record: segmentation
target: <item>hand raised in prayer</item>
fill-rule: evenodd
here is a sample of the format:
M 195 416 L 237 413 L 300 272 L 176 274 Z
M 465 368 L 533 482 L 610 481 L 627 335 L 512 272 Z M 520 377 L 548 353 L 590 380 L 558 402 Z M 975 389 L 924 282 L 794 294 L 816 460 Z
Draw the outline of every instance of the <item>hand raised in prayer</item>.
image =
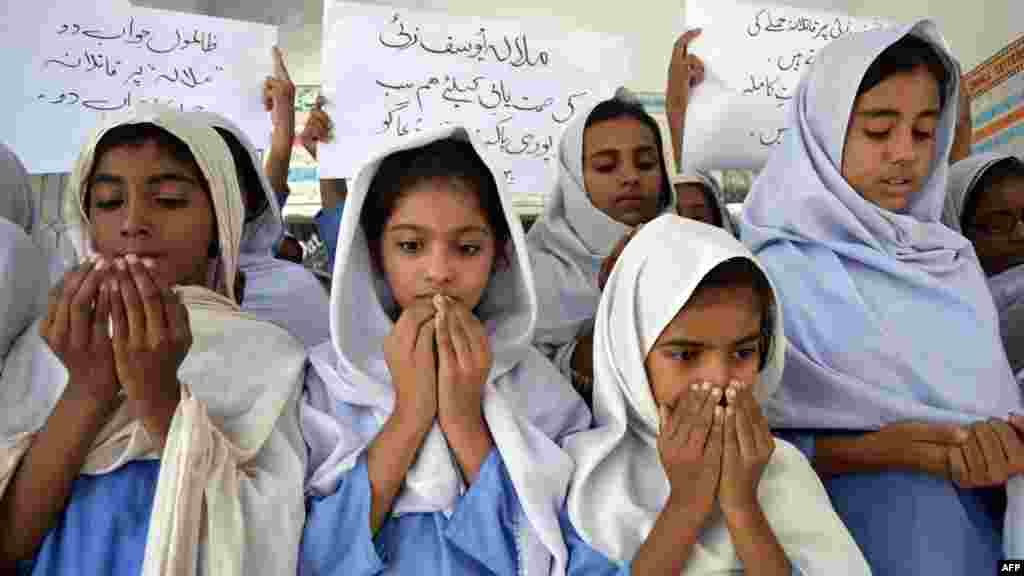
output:
M 166 286 L 159 285 L 151 275 L 152 261 L 129 255 L 116 261 L 116 271 L 110 283 L 111 299 L 111 316 L 113 320 L 113 347 L 118 378 L 125 390 L 136 415 L 154 438 L 164 439 L 180 399 L 180 385 L 178 371 L 192 345 L 192 339 L 187 310 L 177 295 Z
M 671 489 L 668 506 L 681 507 L 699 518 L 704 519 L 711 513 L 717 495 L 722 469 L 724 410 L 719 404 L 722 390 L 706 383 L 702 386 L 696 384 L 672 407 L 659 405 L 659 432 L 657 444 L 660 459 L 668 477 Z
M 1017 432 L 1010 423 L 997 419 L 973 423 L 969 428 L 970 439 L 961 446 L 949 451 L 949 463 L 951 479 L 961 488 L 973 488 L 1003 486 L 1011 476 L 1024 472 L 1024 446 Z
M 101 259 L 95 263 L 88 262 L 67 272 L 59 283 L 50 291 L 48 313 L 40 325 L 40 335 L 68 371 L 69 383 L 64 394 L 106 406 L 112 404 L 120 390 L 115 367 L 114 354 L 108 328 L 111 308 L 111 299 L 104 283 L 110 273 L 109 263 Z
M 775 443 L 768 424 L 752 391 L 751 385 L 734 380 L 725 391 L 727 403 L 724 428 L 724 443 L 722 475 L 718 493 L 719 502 L 727 521 L 758 509 L 757 490 L 762 474 L 774 451 Z
M 396 394 L 395 415 L 403 422 L 415 423 L 417 429 L 422 432 L 429 430 L 437 414 L 437 372 L 435 354 L 434 307 L 429 303 L 422 303 L 405 308 L 391 332 L 384 340 L 385 358 Z
M 272 51 L 274 74 L 266 78 L 263 91 L 263 98 L 265 110 L 271 112 L 272 124 L 275 128 L 282 127 L 294 127 L 295 105 L 295 87 L 286 68 L 281 51 L 275 46 Z
M 323 104 L 326 102 L 322 96 L 318 96 L 313 109 L 308 116 L 299 137 L 302 144 L 311 155 L 315 158 L 317 157 L 317 147 L 319 142 L 326 142 L 330 140 L 330 132 L 332 128 L 332 123 L 328 115 L 323 109 Z
M 688 102 L 691 89 L 703 82 L 705 73 L 703 62 L 696 56 L 689 53 L 689 44 L 702 34 L 700 29 L 692 29 L 680 35 L 674 45 L 668 72 L 668 83 L 666 91 L 666 108 L 673 110 L 680 110 L 685 108 Z
M 438 416 L 443 429 L 449 424 L 460 427 L 465 424 L 479 426 L 483 423 L 482 406 L 483 391 L 492 365 L 492 358 L 489 339 L 484 326 L 462 302 L 446 296 L 438 295 L 434 297 L 438 363 Z
M 628 243 L 642 227 L 642 224 L 625 234 L 616 244 L 609 255 L 602 261 L 602 265 L 598 277 L 599 290 L 603 291 L 609 277 L 618 259 Z

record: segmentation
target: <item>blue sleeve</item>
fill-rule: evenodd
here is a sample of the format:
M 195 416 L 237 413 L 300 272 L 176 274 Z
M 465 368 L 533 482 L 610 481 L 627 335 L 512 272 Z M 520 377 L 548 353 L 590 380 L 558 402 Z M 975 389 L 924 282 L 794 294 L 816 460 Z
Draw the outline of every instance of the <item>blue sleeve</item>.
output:
M 568 515 L 567 509 L 563 508 L 560 519 L 563 534 L 567 546 L 569 558 L 566 576 L 629 576 L 631 572 L 631 562 L 618 566 L 605 556 L 585 543 L 572 525 Z
M 793 429 L 772 429 L 773 435 L 792 444 L 799 449 L 808 460 L 813 464 L 815 453 L 815 443 L 818 435 L 813 430 Z
M 523 513 L 516 492 L 500 454 L 497 449 L 493 449 L 481 468 L 476 480 L 459 500 L 444 532 L 444 536 L 451 544 L 489 569 L 493 574 L 517 575 L 517 531 L 520 522 L 528 522 Z
M 312 496 L 307 500 L 307 518 L 303 533 L 299 563 L 299 576 L 314 575 L 361 575 L 370 576 L 382 572 L 386 566 L 371 532 L 370 523 L 372 496 L 368 474 L 367 456 L 365 451 L 360 457 L 356 466 L 343 476 L 335 493 L 324 497 Z
M 328 255 L 328 270 L 333 270 L 334 261 L 337 245 L 338 236 L 344 207 L 344 200 L 339 200 L 337 205 L 332 209 L 319 211 L 314 218 L 320 239 L 326 244 Z

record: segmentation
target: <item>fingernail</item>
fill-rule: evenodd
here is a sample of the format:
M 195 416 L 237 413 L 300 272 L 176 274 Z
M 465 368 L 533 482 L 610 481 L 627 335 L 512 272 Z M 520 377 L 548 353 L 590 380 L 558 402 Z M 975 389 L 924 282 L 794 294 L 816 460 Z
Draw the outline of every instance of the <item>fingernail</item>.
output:
M 736 396 L 736 392 L 735 388 L 730 388 L 726 391 L 726 395 L 730 400 L 735 398 Z
M 133 265 L 138 263 L 138 258 L 135 254 L 131 253 L 130 253 L 126 255 L 125 254 L 125 259 L 129 265 Z
M 95 269 L 97 271 L 101 271 L 105 269 L 108 265 L 108 261 L 107 260 L 103 258 L 99 258 L 96 262 Z
M 722 392 L 720 388 L 715 387 L 711 389 L 711 395 L 714 397 L 718 397 L 720 396 Z
M 710 390 L 711 386 L 710 382 L 706 381 L 702 383 L 702 390 L 706 392 L 706 391 Z
M 694 392 L 698 392 L 700 389 L 700 385 L 696 383 L 692 383 L 694 384 L 691 384 L 691 390 Z
M 123 258 L 117 258 L 114 262 L 118 270 L 123 271 L 121 272 L 126 271 L 127 267 Z
M 154 269 L 155 267 L 155 262 L 152 258 L 146 257 L 141 260 L 142 264 L 148 269 Z

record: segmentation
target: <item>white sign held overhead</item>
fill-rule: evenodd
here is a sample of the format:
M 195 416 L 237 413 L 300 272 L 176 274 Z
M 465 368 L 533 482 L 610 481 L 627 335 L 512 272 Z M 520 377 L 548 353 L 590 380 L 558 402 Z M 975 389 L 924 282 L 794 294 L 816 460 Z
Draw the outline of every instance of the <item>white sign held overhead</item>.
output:
M 371 153 L 395 145 L 409 135 L 445 125 L 460 124 L 475 132 L 488 148 L 488 157 L 499 163 L 509 189 L 516 194 L 539 195 L 550 190 L 561 130 L 580 108 L 610 96 L 627 80 L 630 55 L 624 39 L 580 31 L 563 31 L 530 22 L 449 16 L 439 12 L 411 11 L 326 0 L 323 61 L 323 91 L 338 139 L 322 146 L 319 155 L 322 178 L 350 178 Z
M 692 92 L 686 122 L 683 143 L 683 164 L 686 169 L 758 169 L 764 164 L 772 147 L 785 137 L 785 110 L 804 72 L 814 61 L 815 53 L 832 41 L 848 34 L 889 26 L 888 22 L 878 19 L 852 18 L 841 13 L 733 0 L 686 0 L 687 26 L 702 28 L 703 32 L 691 46 L 691 52 L 703 58 L 706 68 L 706 82 Z
M 11 113 L 0 119 L 0 137 L 14 149 L 32 173 L 70 172 L 82 143 L 106 112 L 126 108 L 136 103 L 157 102 L 185 110 L 206 110 L 222 113 L 238 123 L 257 144 L 267 142 L 270 128 L 268 114 L 263 110 L 261 86 L 271 69 L 271 48 L 277 41 L 276 27 L 191 14 L 139 8 L 123 3 L 117 5 L 61 0 L 10 3 L 10 33 L 0 40 L 0 59 L 9 70 L 18 70 L 23 80 L 0 93 L 0 101 Z

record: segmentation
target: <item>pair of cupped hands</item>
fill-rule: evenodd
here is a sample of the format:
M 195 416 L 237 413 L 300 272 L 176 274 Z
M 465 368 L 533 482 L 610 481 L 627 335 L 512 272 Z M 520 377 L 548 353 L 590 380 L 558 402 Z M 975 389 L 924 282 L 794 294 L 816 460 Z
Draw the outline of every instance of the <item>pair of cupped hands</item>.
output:
M 153 260 L 130 254 L 114 258 L 96 256 L 68 272 L 50 292 L 47 314 L 40 325 L 40 335 L 68 371 L 69 379 L 63 398 L 90 403 L 109 412 L 119 404 L 123 391 L 136 416 L 164 433 L 180 399 L 180 386 L 177 373 L 192 344 L 187 310 L 179 297 L 153 273 L 155 266 Z
M 467 306 L 457 299 L 437 293 L 430 302 L 419 302 L 404 309 L 393 329 L 384 342 L 385 357 L 396 393 L 395 410 L 425 429 L 431 427 L 436 417 L 443 428 L 468 422 L 477 423 L 482 422 L 482 401 L 484 388 L 493 362 L 489 340 L 485 327 Z

